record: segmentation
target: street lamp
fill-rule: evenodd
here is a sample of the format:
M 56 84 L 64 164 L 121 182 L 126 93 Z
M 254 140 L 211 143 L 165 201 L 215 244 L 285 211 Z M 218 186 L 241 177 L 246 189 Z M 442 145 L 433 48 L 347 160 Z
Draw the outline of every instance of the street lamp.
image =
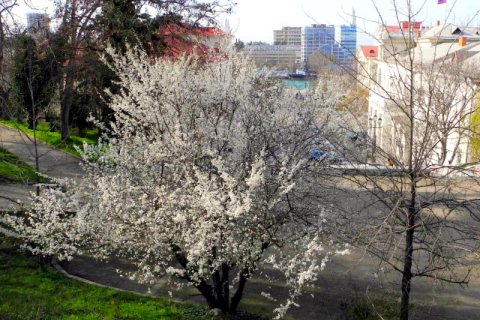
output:
M 371 127 L 373 131 L 372 148 L 372 163 L 375 163 L 376 159 L 375 157 L 376 149 L 376 129 L 379 128 L 377 129 L 381 128 L 382 120 L 381 116 L 377 118 L 377 115 L 375 115 L 371 118 L 369 118 L 370 125 L 370 129 Z

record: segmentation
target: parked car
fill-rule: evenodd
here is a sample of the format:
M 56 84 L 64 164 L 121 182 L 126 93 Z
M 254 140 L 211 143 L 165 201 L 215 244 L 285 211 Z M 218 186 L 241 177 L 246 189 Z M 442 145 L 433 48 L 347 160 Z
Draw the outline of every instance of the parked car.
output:
M 348 135 L 348 136 L 357 148 L 358 147 L 366 147 L 367 145 L 368 137 L 366 133 L 364 132 L 353 132 L 349 134 Z
M 335 151 L 330 151 L 314 149 L 315 150 L 310 150 L 309 153 L 308 159 L 311 160 L 317 160 L 324 161 L 330 163 L 336 163 L 336 164 L 345 162 L 346 160 L 344 157 L 336 155 Z

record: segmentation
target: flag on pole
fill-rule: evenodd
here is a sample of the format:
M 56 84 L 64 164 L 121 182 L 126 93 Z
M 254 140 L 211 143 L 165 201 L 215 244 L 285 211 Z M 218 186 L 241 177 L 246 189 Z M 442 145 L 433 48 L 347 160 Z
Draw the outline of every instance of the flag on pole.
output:
M 438 4 L 443 4 L 447 2 L 447 0 L 438 0 Z

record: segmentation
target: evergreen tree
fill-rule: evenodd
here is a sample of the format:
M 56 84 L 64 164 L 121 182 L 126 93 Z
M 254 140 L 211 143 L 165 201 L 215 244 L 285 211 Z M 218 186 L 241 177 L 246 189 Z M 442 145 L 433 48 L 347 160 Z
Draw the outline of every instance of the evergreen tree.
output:
M 14 49 L 12 83 L 12 103 L 20 109 L 23 109 L 28 116 L 28 124 L 30 129 L 35 129 L 39 114 L 48 106 L 53 96 L 58 84 L 61 67 L 61 57 L 59 57 L 59 47 L 55 48 L 49 47 L 38 47 L 33 38 L 25 34 L 22 34 L 15 39 Z

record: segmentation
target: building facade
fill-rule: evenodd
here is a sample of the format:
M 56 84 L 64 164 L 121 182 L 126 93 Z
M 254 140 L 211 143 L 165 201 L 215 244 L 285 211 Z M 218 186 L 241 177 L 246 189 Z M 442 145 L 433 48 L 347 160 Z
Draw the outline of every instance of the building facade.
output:
M 368 113 L 369 117 L 368 129 L 371 139 L 382 150 L 383 156 L 388 155 L 399 163 L 408 163 L 411 149 L 416 153 L 412 156 L 426 166 L 433 165 L 459 165 L 478 160 L 478 150 L 473 150 L 471 139 L 472 128 L 470 115 L 480 111 L 478 101 L 480 78 L 480 42 L 476 41 L 476 34 L 467 39 L 465 30 L 456 39 L 450 35 L 442 38 L 438 36 L 431 41 L 427 41 L 430 34 L 435 34 L 434 29 L 443 30 L 439 26 L 428 29 L 418 30 L 417 37 L 413 38 L 414 32 L 403 33 L 404 43 L 381 42 L 383 47 L 378 48 L 378 56 L 365 60 L 361 67 L 371 73 L 366 79 L 371 80 L 368 86 L 370 90 Z M 414 121 L 415 131 L 411 142 L 411 120 L 408 116 L 408 112 L 414 112 Z M 377 51 L 373 45 L 371 49 L 366 47 L 358 55 L 359 59 L 371 50 Z M 432 152 L 422 154 L 417 150 L 428 149 Z M 457 32 L 456 28 L 448 27 L 448 33 Z M 410 103 L 410 84 L 414 90 Z M 371 66 L 372 61 L 377 67 Z M 413 68 L 408 63 L 413 63 Z
M 275 66 L 287 68 L 291 68 L 300 62 L 300 46 L 290 45 L 245 45 L 245 51 L 249 54 L 251 58 L 255 63 L 257 67 L 268 66 Z
M 358 50 L 356 55 L 357 59 L 357 80 L 367 89 L 371 88 L 375 84 L 376 80 L 377 69 L 377 65 L 375 61 L 378 59 L 379 46 L 360 46 Z
M 334 51 L 335 37 L 335 29 L 333 25 L 328 26 L 324 24 L 316 25 L 318 24 L 314 24 L 309 27 L 303 27 L 301 31 L 301 61 L 306 62 L 311 54 L 318 50 L 328 55 L 333 55 Z
M 321 24 L 314 24 L 310 26 L 302 28 L 301 40 L 301 58 L 302 62 L 306 63 L 310 55 L 319 50 L 332 60 L 333 63 L 349 66 L 353 66 L 353 57 L 356 51 L 356 26 L 337 26 Z
M 301 44 L 301 33 L 302 28 L 300 27 L 284 27 L 280 30 L 274 30 L 274 45 L 291 45 L 300 46 Z
M 27 29 L 29 33 L 47 33 L 50 29 L 50 18 L 48 14 L 40 13 L 28 13 L 27 16 Z
M 341 26 L 336 26 L 335 31 L 335 39 L 338 44 L 346 51 L 346 55 L 348 59 L 352 59 L 356 52 L 357 48 L 357 29 L 356 25 L 343 25 Z

